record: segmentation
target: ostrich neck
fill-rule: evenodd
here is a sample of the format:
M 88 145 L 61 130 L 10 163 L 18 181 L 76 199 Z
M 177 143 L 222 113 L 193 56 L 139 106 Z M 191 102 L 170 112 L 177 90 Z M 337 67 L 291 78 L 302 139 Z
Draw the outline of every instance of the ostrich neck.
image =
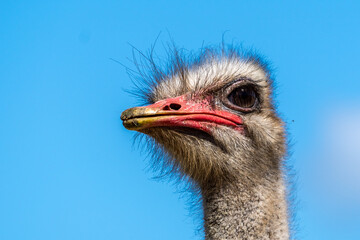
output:
M 279 177 L 277 182 L 256 185 L 250 189 L 243 184 L 240 180 L 234 183 L 224 185 L 218 188 L 208 188 L 202 190 L 203 194 L 204 220 L 205 235 L 206 239 L 282 239 L 289 239 L 285 186 L 281 177 Z

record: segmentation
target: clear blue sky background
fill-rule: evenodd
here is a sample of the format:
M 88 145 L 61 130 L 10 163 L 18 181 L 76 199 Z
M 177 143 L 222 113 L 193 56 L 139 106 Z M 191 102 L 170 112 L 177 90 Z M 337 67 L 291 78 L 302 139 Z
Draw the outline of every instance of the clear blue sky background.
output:
M 360 3 L 356 1 L 96 1 L 74 1 L 1 1 L 0 6 L 0 239 L 8 240 L 13 239 L 77 239 L 201 239 L 195 230 L 197 224 L 187 210 L 186 200 L 182 199 L 170 183 L 151 180 L 153 174 L 146 170 L 146 155 L 131 147 L 133 133 L 124 129 L 119 118 L 122 111 L 137 104 L 137 100 L 123 91 L 133 86 L 124 68 L 110 59 L 111 58 L 131 67 L 132 48 L 129 43 L 146 52 L 161 31 L 158 48 L 161 54 L 161 45 L 169 40 L 168 32 L 179 47 L 197 51 L 203 44 L 220 44 L 224 32 L 226 41 L 240 43 L 247 47 L 254 47 L 270 59 L 275 69 L 278 91 L 279 109 L 288 125 L 292 141 L 290 162 L 296 171 L 296 219 L 298 239 L 360 239 L 360 46 Z

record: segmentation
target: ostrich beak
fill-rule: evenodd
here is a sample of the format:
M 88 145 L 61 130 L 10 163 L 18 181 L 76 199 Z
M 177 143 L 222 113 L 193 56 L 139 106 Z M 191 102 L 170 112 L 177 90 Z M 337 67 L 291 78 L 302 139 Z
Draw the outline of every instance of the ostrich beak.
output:
M 125 110 L 121 115 L 121 120 L 123 120 L 123 125 L 130 130 L 141 131 L 149 128 L 158 127 L 181 127 L 197 129 L 211 134 L 211 129 L 219 125 L 231 127 L 237 130 L 243 131 L 243 121 L 241 117 L 226 111 L 220 110 L 215 110 L 211 103 L 211 99 L 203 99 L 195 101 L 187 95 L 183 95 L 178 97 L 166 99 L 144 107 L 136 107 Z

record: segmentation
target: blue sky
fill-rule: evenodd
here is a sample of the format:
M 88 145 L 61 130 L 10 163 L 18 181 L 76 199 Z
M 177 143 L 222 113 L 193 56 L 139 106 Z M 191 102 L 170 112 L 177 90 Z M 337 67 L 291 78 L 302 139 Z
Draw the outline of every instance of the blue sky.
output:
M 146 154 L 131 146 L 133 133 L 124 129 L 119 118 L 122 111 L 139 103 L 123 90 L 133 86 L 124 68 L 110 59 L 114 59 L 131 68 L 132 45 L 143 51 L 147 51 L 161 32 L 156 49 L 161 55 L 170 35 L 179 47 L 195 51 L 203 45 L 219 44 L 224 36 L 226 42 L 242 43 L 244 47 L 256 49 L 270 60 L 275 71 L 277 86 L 277 100 L 280 112 L 287 123 L 291 140 L 291 156 L 289 160 L 296 174 L 295 207 L 298 239 L 360 239 L 360 233 L 360 76 L 359 58 L 360 54 L 360 4 L 356 1 L 156 1 L 1 1 L 0 7 L 0 239 L 202 239 L 195 230 L 197 223 L 187 209 L 186 201 L 171 183 L 152 180 L 153 173 L 147 170 Z

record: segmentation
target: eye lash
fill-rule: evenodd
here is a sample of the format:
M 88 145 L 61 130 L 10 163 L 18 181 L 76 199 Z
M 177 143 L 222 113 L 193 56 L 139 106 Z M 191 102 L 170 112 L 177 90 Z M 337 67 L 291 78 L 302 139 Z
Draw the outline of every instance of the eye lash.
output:
M 234 78 L 234 80 L 230 81 L 226 84 L 225 85 L 219 84 L 214 86 L 210 86 L 210 87 L 201 91 L 201 94 L 207 95 L 208 94 L 213 94 L 219 92 L 224 91 L 224 89 L 226 89 L 230 86 L 240 81 L 241 82 L 246 82 L 251 84 L 258 89 L 258 87 L 260 87 L 262 88 L 263 86 L 258 86 L 252 79 L 244 77 L 240 77 L 238 78 Z

